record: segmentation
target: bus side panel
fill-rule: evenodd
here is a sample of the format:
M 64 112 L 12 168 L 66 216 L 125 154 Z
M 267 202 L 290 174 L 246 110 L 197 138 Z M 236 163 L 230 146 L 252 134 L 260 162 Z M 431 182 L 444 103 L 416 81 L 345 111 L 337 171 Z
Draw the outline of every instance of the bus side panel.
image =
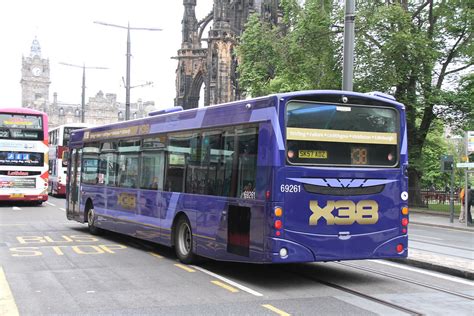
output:
M 138 191 L 134 189 L 110 187 L 105 189 L 106 203 L 105 208 L 96 210 L 98 217 L 98 226 L 105 229 L 132 236 L 135 236 L 135 232 L 138 230 L 139 224 L 136 218 L 137 211 Z
M 81 196 L 80 215 L 78 220 L 81 222 L 86 222 L 86 211 L 87 213 L 86 205 L 88 198 L 92 201 L 94 209 L 97 213 L 97 211 L 105 208 L 105 201 L 104 192 L 105 188 L 100 186 L 93 185 L 81 184 Z
M 262 201 L 235 199 L 230 199 L 219 205 L 219 209 L 216 218 L 206 218 L 207 222 L 202 222 L 201 226 L 205 226 L 209 232 L 216 231 L 215 246 L 214 255 L 209 247 L 209 243 L 201 238 L 198 247 L 198 254 L 220 260 L 226 261 L 247 262 L 261 262 L 264 257 L 264 236 L 263 229 L 265 220 L 264 215 L 264 204 Z M 199 213 L 205 212 L 201 209 Z
M 135 233 L 137 238 L 145 239 L 157 243 L 163 243 L 163 234 L 169 235 L 169 230 L 163 230 L 161 226 L 162 218 L 161 219 L 162 210 L 167 206 L 166 199 L 167 193 L 153 190 L 141 190 L 138 194 L 138 210 L 137 219 L 142 224 Z

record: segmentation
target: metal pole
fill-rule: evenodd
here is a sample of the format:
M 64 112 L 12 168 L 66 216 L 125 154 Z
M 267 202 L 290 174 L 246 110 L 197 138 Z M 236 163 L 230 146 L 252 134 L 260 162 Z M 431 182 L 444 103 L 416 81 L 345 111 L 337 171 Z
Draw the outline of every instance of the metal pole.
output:
M 130 120 L 130 88 L 131 90 L 130 81 L 130 63 L 131 51 L 130 30 L 137 30 L 156 31 L 160 31 L 163 29 L 153 28 L 144 28 L 130 27 L 130 23 L 128 23 L 127 27 L 124 26 L 107 23 L 96 21 L 94 23 L 118 28 L 127 29 L 127 43 L 126 66 L 126 81 L 125 86 L 126 90 L 125 113 L 125 120 Z
M 78 65 L 61 62 L 59 64 L 83 69 L 82 87 L 81 104 L 81 122 L 84 123 L 85 121 L 85 87 L 86 89 L 85 80 L 85 69 L 109 69 L 105 67 L 86 67 L 84 62 L 82 66 Z
M 454 162 L 451 171 L 451 176 L 450 195 L 450 223 L 453 223 L 454 217 L 454 196 L 453 192 L 454 180 Z
M 82 94 L 81 111 L 81 122 L 84 123 L 85 121 L 85 85 L 85 65 L 83 65 L 83 70 L 82 87 Z
M 128 23 L 127 30 L 127 44 L 126 65 L 126 94 L 125 115 L 125 120 L 129 120 L 130 118 L 130 62 L 131 52 L 130 31 L 130 27 Z
M 346 91 L 353 91 L 353 70 L 354 48 L 354 43 L 355 11 L 355 0 L 345 0 L 345 19 L 344 28 L 343 65 L 343 76 L 342 89 Z

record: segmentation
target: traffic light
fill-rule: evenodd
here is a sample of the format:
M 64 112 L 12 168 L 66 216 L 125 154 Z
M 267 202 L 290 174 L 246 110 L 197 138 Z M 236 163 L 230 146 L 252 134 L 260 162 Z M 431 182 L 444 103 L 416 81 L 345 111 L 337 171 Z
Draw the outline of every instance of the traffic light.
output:
M 441 171 L 446 172 L 452 172 L 453 170 L 454 161 L 453 160 L 453 156 L 451 155 L 442 155 L 441 158 Z

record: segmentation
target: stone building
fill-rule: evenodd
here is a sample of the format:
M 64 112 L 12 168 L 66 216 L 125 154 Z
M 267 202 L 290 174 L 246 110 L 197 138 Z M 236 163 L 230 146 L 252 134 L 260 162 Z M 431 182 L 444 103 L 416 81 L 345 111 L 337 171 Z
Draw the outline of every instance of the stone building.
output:
M 50 73 L 49 60 L 41 57 L 41 48 L 37 39 L 35 38 L 32 43 L 31 47 L 30 56 L 26 57 L 22 56 L 22 76 L 20 81 L 22 89 L 22 107 L 36 109 L 46 112 L 48 110 L 49 100 Z
M 213 9 L 207 16 L 200 21 L 196 20 L 195 9 L 198 0 L 183 0 L 184 12 L 182 23 L 182 43 L 177 55 L 178 63 L 176 74 L 176 92 L 175 105 L 186 109 L 198 107 L 201 89 L 204 84 L 204 105 L 216 104 L 238 100 L 243 97 L 243 92 L 239 89 L 238 78 L 236 71 L 238 62 L 234 52 L 238 38 L 242 33 L 250 14 L 255 13 L 259 14 L 261 18 L 276 24 L 280 23 L 282 14 L 279 8 L 279 0 L 214 0 Z M 211 25 L 207 39 L 202 38 L 207 25 Z M 202 41 L 207 41 L 207 49 L 202 46 Z
M 30 57 L 22 57 L 22 77 L 20 82 L 22 87 L 22 107 L 30 108 L 46 112 L 49 117 L 49 126 L 50 128 L 63 124 L 81 122 L 81 117 L 82 105 L 79 103 L 67 103 L 58 101 L 58 94 L 54 92 L 52 103 L 49 99 L 49 88 L 51 81 L 49 60 L 42 58 L 40 44 L 36 38 L 32 42 Z M 125 116 L 125 104 L 118 102 L 116 94 L 110 93 L 104 94 L 101 90 L 93 97 L 89 97 L 88 102 L 85 103 L 85 122 L 97 125 L 112 123 L 124 120 Z M 130 118 L 133 119 L 143 117 L 155 109 L 153 100 L 144 102 L 139 99 L 136 103 L 130 103 Z

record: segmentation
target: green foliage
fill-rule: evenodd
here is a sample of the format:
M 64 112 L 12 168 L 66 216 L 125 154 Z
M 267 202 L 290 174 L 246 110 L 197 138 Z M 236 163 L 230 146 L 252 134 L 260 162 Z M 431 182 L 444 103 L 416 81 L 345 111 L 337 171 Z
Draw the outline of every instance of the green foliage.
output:
M 276 33 L 269 24 L 261 22 L 257 14 L 254 14 L 249 17 L 249 20 L 246 26 L 246 32 L 241 36 L 240 43 L 236 50 L 239 57 L 239 63 L 238 72 L 240 73 L 239 82 L 242 88 L 246 89 L 248 93 L 254 96 L 261 96 L 269 93 L 268 84 L 270 80 L 274 77 L 275 70 L 278 68 L 279 62 L 275 45 L 276 37 Z
M 424 163 L 419 166 L 423 176 L 421 180 L 422 188 L 428 188 L 433 185 L 438 189 L 444 189 L 446 185 L 449 185 L 450 181 L 450 173 L 442 172 L 440 168 L 440 159 L 442 155 L 450 154 L 449 151 L 448 146 L 444 140 L 443 133 L 443 125 L 438 122 L 431 129 L 427 137 L 425 145 L 423 149 L 421 159 L 417 161 L 423 161 Z
M 397 1 L 357 1 L 356 16 L 355 70 L 354 87 L 356 91 L 380 91 L 392 94 L 406 106 L 410 168 L 410 186 L 416 188 L 429 182 L 444 183 L 447 176 L 439 171 L 439 154 L 456 151 L 443 143 L 442 128 L 446 124 L 458 129 L 460 134 L 465 130 L 473 130 L 474 110 L 474 77 L 472 73 L 474 62 L 474 46 L 473 42 L 474 10 L 473 3 L 466 0 L 420 1 L 411 0 Z M 240 83 L 250 96 L 255 96 L 276 92 L 307 89 L 340 89 L 342 73 L 342 27 L 342 14 L 339 1 L 321 0 L 306 0 L 302 7 L 297 0 L 280 0 L 284 12 L 283 26 L 276 27 L 263 22 L 256 16 L 251 16 L 238 48 Z
M 466 1 L 454 0 L 436 1 L 404 1 L 392 4 L 385 2 L 358 3 L 358 9 L 356 53 L 355 87 L 359 90 L 378 90 L 394 94 L 397 100 L 406 105 L 410 169 L 410 187 L 415 188 L 445 181 L 446 175 L 439 173 L 439 155 L 449 149 L 443 145 L 442 127 L 447 124 L 452 127 L 465 128 L 471 124 L 473 109 L 472 79 L 459 80 L 459 76 L 465 71 L 472 70 L 473 58 L 472 32 L 473 28 L 473 7 L 468 5 Z
M 275 27 L 259 19 L 257 15 L 251 16 L 237 48 L 239 63 L 240 86 L 251 96 L 257 96 L 277 92 L 312 89 L 336 89 L 340 87 L 341 75 L 339 52 L 341 44 L 337 36 L 337 31 L 332 30 L 334 14 L 330 1 L 310 0 L 305 1 L 304 7 L 299 6 L 296 0 L 283 0 L 282 6 L 285 13 L 283 21 L 284 26 Z

